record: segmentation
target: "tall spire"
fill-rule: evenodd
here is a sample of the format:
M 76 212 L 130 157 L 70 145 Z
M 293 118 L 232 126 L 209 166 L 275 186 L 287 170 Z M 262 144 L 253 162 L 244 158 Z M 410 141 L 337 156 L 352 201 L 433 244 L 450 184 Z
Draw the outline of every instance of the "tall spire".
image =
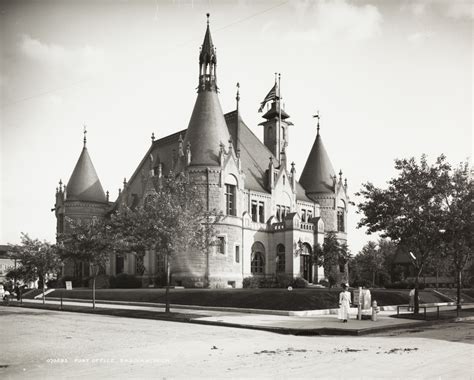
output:
M 210 35 L 209 23 L 207 27 L 199 58 L 200 75 L 199 80 L 198 94 L 194 108 L 183 143 L 184 148 L 190 143 L 191 159 L 191 165 L 220 165 L 219 161 L 220 149 L 221 145 L 227 146 L 230 136 L 222 111 L 217 92 L 216 78 L 215 74 L 216 60 L 215 49 Z
M 213 91 L 217 92 L 216 73 L 216 50 L 213 44 L 209 24 L 209 18 L 210 14 L 207 12 L 207 27 L 203 43 L 201 47 L 199 58 L 199 81 L 198 92 L 209 91 Z

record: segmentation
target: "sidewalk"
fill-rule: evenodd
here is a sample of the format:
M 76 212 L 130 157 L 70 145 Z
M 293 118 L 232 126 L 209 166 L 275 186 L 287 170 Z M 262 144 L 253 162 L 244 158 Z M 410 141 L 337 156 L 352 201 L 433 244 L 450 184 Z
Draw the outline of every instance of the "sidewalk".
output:
M 164 304 L 155 304 L 101 301 L 96 302 L 96 309 L 92 310 L 92 301 L 63 300 L 63 311 L 113 315 L 124 317 L 154 319 L 181 322 L 213 325 L 269 331 L 283 334 L 304 335 L 362 335 L 394 329 L 431 325 L 444 322 L 419 320 L 389 317 L 397 312 L 390 310 L 381 311 L 377 316 L 377 321 L 365 320 L 358 321 L 355 314 L 351 314 L 351 318 L 346 324 L 339 321 L 336 315 L 331 314 L 335 310 L 326 310 L 316 314 L 305 315 L 279 315 L 268 310 L 263 313 L 250 313 L 245 310 L 240 310 L 221 308 L 189 307 L 181 305 L 171 305 L 172 313 L 168 314 L 164 313 Z M 60 310 L 60 301 L 48 299 L 46 305 L 43 305 L 41 300 L 29 300 L 23 300 L 23 307 L 44 308 L 54 310 Z M 19 302 L 12 302 L 11 306 L 20 306 Z M 289 314 L 293 312 L 283 312 Z

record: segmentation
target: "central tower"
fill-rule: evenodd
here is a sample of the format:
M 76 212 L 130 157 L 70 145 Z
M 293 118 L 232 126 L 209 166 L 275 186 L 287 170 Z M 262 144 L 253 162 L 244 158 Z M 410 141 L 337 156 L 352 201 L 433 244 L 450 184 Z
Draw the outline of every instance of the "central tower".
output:
M 204 39 L 199 56 L 199 77 L 198 94 L 191 118 L 188 127 L 184 141 L 184 147 L 190 147 L 191 155 L 190 166 L 216 166 L 220 165 L 219 154 L 222 146 L 228 146 L 230 137 L 217 94 L 218 89 L 216 79 L 216 67 L 217 61 L 215 48 L 212 41 L 209 23 L 209 14 L 207 14 L 207 27 Z

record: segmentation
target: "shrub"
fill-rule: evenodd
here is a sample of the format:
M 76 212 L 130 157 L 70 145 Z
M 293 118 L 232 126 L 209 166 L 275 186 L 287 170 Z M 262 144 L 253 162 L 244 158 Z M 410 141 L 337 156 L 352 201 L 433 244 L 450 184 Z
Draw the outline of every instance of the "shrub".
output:
M 110 276 L 103 274 L 101 274 L 96 277 L 96 283 L 95 285 L 97 289 L 105 289 L 110 288 Z M 92 288 L 93 284 L 93 277 L 89 278 L 88 285 L 89 288 Z
M 141 288 L 141 280 L 136 277 L 136 276 L 124 273 L 121 273 L 114 277 L 112 275 L 110 278 L 110 287 L 113 288 Z
M 372 283 L 368 280 L 364 279 L 359 279 L 357 280 L 356 280 L 350 285 L 355 288 L 361 287 L 365 287 L 367 288 L 371 287 Z
M 155 276 L 154 281 L 155 288 L 156 287 L 162 287 L 166 286 L 166 273 L 159 273 Z
M 294 288 L 306 288 L 308 285 L 308 281 L 303 278 L 299 277 L 295 277 L 291 282 L 290 285 L 291 286 Z
M 65 276 L 58 279 L 56 286 L 58 288 L 65 288 L 66 286 L 65 284 L 67 280 L 72 282 L 72 286 L 73 288 L 84 287 L 84 283 L 85 281 L 87 285 L 87 278 L 84 279 L 76 278 L 72 276 Z
M 249 277 L 245 277 L 243 280 L 243 288 L 258 288 L 260 284 L 260 279 L 256 277 L 251 277 L 251 276 Z
M 330 285 L 329 281 L 325 280 L 326 279 L 321 279 L 319 282 L 320 285 L 327 287 L 331 286 Z
M 275 278 L 276 283 L 276 287 L 281 288 L 287 288 L 291 283 L 293 279 L 293 278 L 285 273 L 280 273 L 276 275 L 276 280 Z
M 384 286 L 388 289 L 410 289 L 414 287 L 414 283 L 410 281 L 395 281 L 397 282 L 388 283 Z M 423 283 L 419 283 L 419 289 L 421 290 L 425 289 L 425 284 Z
M 277 285 L 275 278 L 273 276 L 271 277 L 265 277 L 260 279 L 258 287 L 261 288 L 275 288 Z
M 59 279 L 50 279 L 52 280 L 48 280 L 46 284 L 48 289 L 54 288 L 58 288 L 59 286 Z

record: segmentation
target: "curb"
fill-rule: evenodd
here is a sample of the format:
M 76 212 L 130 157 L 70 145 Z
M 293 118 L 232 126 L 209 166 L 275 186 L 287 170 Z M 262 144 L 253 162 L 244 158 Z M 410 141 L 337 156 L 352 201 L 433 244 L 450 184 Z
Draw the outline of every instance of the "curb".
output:
M 12 304 L 9 306 L 16 307 L 43 309 L 53 311 L 59 311 L 101 315 L 108 315 L 118 317 L 155 320 L 161 320 L 171 322 L 191 323 L 196 324 L 256 330 L 264 331 L 287 335 L 310 336 L 326 335 L 339 336 L 360 336 L 395 330 L 436 325 L 444 323 L 468 321 L 474 320 L 474 316 L 447 319 L 443 320 L 425 321 L 412 321 L 395 325 L 383 326 L 375 326 L 367 328 L 349 330 L 331 327 L 309 328 L 303 328 L 299 329 L 286 327 L 268 326 L 250 325 L 216 321 L 205 320 L 199 319 L 202 317 L 189 317 L 167 316 L 163 312 L 117 309 L 106 309 L 98 307 L 96 310 L 69 305 L 70 310 L 66 304 L 63 310 L 59 310 L 55 307 L 49 307 L 41 304 L 33 303 L 29 305 L 25 303 L 22 305 Z

